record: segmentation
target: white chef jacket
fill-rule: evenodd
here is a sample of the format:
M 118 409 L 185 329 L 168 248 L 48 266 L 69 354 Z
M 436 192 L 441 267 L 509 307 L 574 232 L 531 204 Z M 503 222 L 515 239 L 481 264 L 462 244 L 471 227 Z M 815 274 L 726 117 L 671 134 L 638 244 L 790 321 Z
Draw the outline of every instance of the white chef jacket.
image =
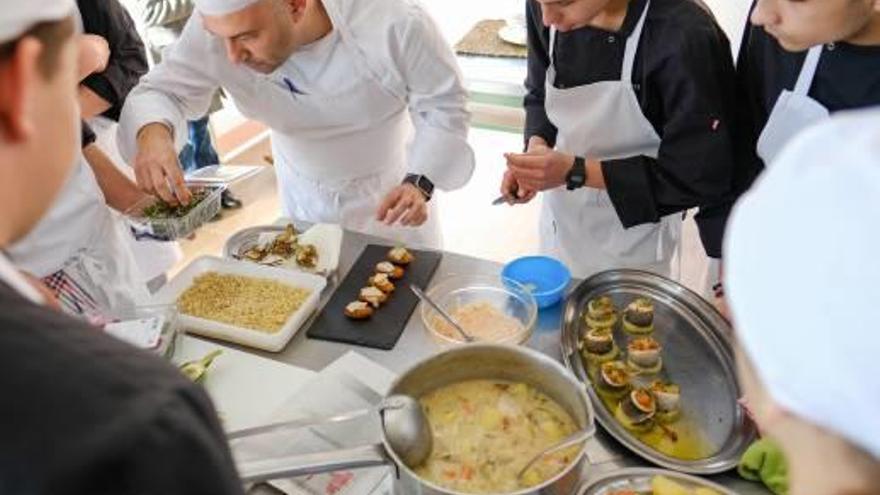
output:
M 168 123 L 174 130 L 175 142 L 179 149 L 187 139 L 185 121 L 204 115 L 217 88 L 222 87 L 244 115 L 263 122 L 273 130 L 273 144 L 285 147 L 285 133 L 292 136 L 291 126 L 302 126 L 308 115 L 297 115 L 284 103 L 293 99 L 267 97 L 277 91 L 283 75 L 298 85 L 305 79 L 299 71 L 323 71 L 328 76 L 324 80 L 345 80 L 332 70 L 363 71 L 396 99 L 395 104 L 408 111 L 413 128 L 412 139 L 405 151 L 407 172 L 426 175 L 440 190 L 458 189 L 469 180 L 474 164 L 473 153 L 467 142 L 469 115 L 466 109 L 467 96 L 452 52 L 425 10 L 415 0 L 325 0 L 324 4 L 335 31 L 347 46 L 337 56 L 350 58 L 350 63 L 329 63 L 320 67 L 308 66 L 304 56 L 299 60 L 296 53 L 272 75 L 263 75 L 228 61 L 223 41 L 204 29 L 199 14 L 192 17 L 177 44 L 169 50 L 166 58 L 146 76 L 127 99 L 120 121 L 119 145 L 123 156 L 130 161 L 136 152 L 136 133 L 145 125 L 156 122 Z M 299 175 L 317 167 L 325 169 L 321 177 L 342 181 L 354 180 L 376 170 L 361 170 L 349 163 L 326 163 L 317 152 L 316 160 L 291 164 Z M 363 129 L 352 134 L 351 141 L 368 163 L 370 154 L 393 153 L 397 150 L 371 150 L 360 138 L 374 130 Z M 389 116 L 397 110 L 389 107 Z

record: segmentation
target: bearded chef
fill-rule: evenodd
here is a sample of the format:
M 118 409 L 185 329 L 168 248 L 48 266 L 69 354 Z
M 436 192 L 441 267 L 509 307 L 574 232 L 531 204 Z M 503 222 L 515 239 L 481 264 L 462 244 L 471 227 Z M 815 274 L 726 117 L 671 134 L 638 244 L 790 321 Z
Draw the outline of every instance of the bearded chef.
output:
M 187 203 L 190 199 L 177 163 L 177 151 L 185 143 L 186 121 L 204 115 L 216 90 L 222 87 L 245 116 L 265 123 L 272 131 L 272 145 L 284 215 L 305 221 L 338 223 L 346 228 L 420 246 L 439 247 L 442 242 L 434 202 L 430 202 L 434 188 L 450 190 L 462 187 L 471 178 L 474 156 L 466 140 L 469 116 L 466 110 L 466 95 L 453 53 L 424 9 L 412 0 L 196 0 L 196 10 L 178 42 L 130 95 L 123 108 L 118 138 L 123 155 L 134 164 L 139 186 L 169 201 Z

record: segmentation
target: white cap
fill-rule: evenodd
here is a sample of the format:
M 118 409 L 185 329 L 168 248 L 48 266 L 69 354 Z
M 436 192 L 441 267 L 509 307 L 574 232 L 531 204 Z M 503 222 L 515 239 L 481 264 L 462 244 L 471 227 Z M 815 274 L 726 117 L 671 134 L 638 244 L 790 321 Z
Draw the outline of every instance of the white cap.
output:
M 195 8 L 204 15 L 215 16 L 220 16 L 230 14 L 241 10 L 259 1 L 260 0 L 195 0 Z
M 841 114 L 797 137 L 738 204 L 730 221 L 725 248 L 725 288 L 740 342 L 772 399 L 784 410 L 840 436 L 880 459 L 880 111 Z
M 0 12 L 0 43 L 15 39 L 35 25 L 41 22 L 57 21 L 74 14 L 76 7 L 73 0 L 16 0 L 5 2 Z

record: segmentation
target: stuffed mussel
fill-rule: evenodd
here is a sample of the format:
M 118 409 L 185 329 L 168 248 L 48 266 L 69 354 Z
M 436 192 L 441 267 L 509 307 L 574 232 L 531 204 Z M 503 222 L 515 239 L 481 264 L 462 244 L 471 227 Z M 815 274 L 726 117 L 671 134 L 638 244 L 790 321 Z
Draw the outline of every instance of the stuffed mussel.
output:
M 619 349 L 614 340 L 612 332 L 610 328 L 591 328 L 585 334 L 581 342 L 581 352 L 586 361 L 591 364 L 601 364 L 615 359 L 619 354 Z
M 656 400 L 657 411 L 656 416 L 657 420 L 664 423 L 670 423 L 676 421 L 680 416 L 681 411 L 680 406 L 680 387 L 676 384 L 657 380 L 652 383 L 650 388 Z
M 654 303 L 650 298 L 644 297 L 639 297 L 628 305 L 623 313 L 623 326 L 625 331 L 631 334 L 642 335 L 650 334 L 654 329 Z
M 659 373 L 662 368 L 662 359 L 661 355 L 662 347 L 654 338 L 648 336 L 636 338 L 630 341 L 627 347 L 627 364 L 636 374 L 654 374 Z
M 613 301 L 609 296 L 605 295 L 589 300 L 587 306 L 587 311 L 585 316 L 585 320 L 589 328 L 594 329 L 602 328 L 611 329 L 616 323 L 618 319 L 618 311 Z
M 629 430 L 636 432 L 642 432 L 650 430 L 654 425 L 653 421 L 656 414 L 656 401 L 654 395 L 647 389 L 638 388 L 633 390 L 623 398 L 621 400 L 615 412 L 615 416 L 622 425 Z
M 600 365 L 596 378 L 596 386 L 598 393 L 607 397 L 618 398 L 626 394 L 630 389 L 630 374 L 625 365 L 620 361 L 610 361 Z

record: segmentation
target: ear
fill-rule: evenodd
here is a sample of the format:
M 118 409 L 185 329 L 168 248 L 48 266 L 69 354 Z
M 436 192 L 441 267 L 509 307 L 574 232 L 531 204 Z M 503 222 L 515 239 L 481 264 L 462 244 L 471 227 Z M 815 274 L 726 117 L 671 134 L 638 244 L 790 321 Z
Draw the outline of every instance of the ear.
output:
M 6 140 L 13 142 L 21 142 L 30 139 L 34 134 L 34 124 L 29 103 L 34 85 L 37 83 L 38 71 L 37 63 L 42 47 L 41 43 L 33 38 L 27 37 L 18 42 L 12 54 L 5 64 L 0 67 L 0 131 Z
M 283 0 L 285 3 L 287 8 L 290 13 L 292 18 L 296 21 L 300 20 L 304 14 L 309 0 Z

